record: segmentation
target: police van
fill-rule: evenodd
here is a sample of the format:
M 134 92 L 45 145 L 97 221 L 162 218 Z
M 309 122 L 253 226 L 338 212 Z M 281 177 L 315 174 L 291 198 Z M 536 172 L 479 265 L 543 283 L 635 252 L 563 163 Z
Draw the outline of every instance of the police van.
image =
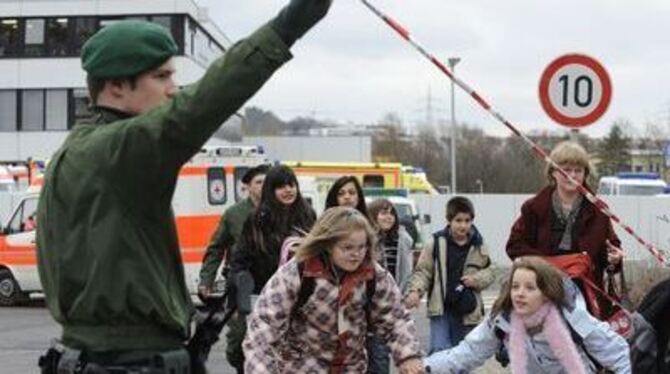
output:
M 665 193 L 664 192 L 669 185 L 656 173 L 630 172 L 622 172 L 612 176 L 605 176 L 600 178 L 598 186 L 598 194 L 602 195 L 629 196 L 652 196 Z
M 229 206 L 246 197 L 246 193 L 242 187 L 241 179 L 250 167 L 269 162 L 261 146 L 206 146 L 187 163 L 181 169 L 172 202 L 187 285 L 192 294 L 196 294 L 200 268 L 205 251 L 223 213 Z M 0 306 L 17 304 L 27 300 L 30 294 L 42 292 L 36 265 L 35 229 L 39 223 L 35 218 L 42 179 L 37 175 L 6 219 L 0 223 Z

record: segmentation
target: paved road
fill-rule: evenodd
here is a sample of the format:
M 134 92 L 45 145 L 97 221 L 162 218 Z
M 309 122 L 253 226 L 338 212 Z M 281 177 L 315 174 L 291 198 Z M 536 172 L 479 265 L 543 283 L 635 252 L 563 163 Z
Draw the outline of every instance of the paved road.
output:
M 50 340 L 60 335 L 60 328 L 51 318 L 41 302 L 37 301 L 26 307 L 0 308 L 0 373 L 40 374 L 37 365 L 37 358 L 48 348 Z M 221 341 L 214 347 L 210 357 L 209 368 L 211 373 L 234 374 L 234 370 L 226 362 L 224 356 L 225 343 Z M 425 315 L 425 310 L 423 307 L 413 312 L 424 348 L 428 338 L 428 324 Z M 480 374 L 506 373 L 492 359 L 486 366 L 475 372 Z M 492 302 L 494 295 L 491 293 L 484 295 L 488 305 Z

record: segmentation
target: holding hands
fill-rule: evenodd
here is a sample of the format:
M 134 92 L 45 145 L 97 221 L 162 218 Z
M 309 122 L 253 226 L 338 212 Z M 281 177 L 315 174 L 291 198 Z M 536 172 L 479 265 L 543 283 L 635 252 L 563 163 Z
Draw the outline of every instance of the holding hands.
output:
M 623 250 L 620 248 L 614 245 L 608 240 L 606 240 L 607 250 L 607 257 L 608 263 L 614 266 L 618 266 L 621 262 L 623 258 L 624 254 Z
M 417 308 L 421 300 L 421 296 L 419 292 L 417 291 L 412 291 L 407 294 L 407 295 L 404 300 L 405 307 L 409 309 L 412 309 Z

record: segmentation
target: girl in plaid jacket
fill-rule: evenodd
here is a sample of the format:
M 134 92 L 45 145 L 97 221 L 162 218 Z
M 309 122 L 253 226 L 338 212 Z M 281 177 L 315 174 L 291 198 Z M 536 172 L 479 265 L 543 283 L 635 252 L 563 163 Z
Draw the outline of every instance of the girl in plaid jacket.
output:
M 355 209 L 337 206 L 326 211 L 299 247 L 294 258 L 275 273 L 264 288 L 249 319 L 247 335 L 243 344 L 246 359 L 245 373 L 365 373 L 367 364 L 367 353 L 365 349 L 366 334 L 369 329 L 385 340 L 401 373 L 423 373 L 422 356 L 414 324 L 402 303 L 401 293 L 390 274 L 372 260 L 370 248 L 375 248 L 376 235 L 365 217 Z M 313 282 L 314 289 L 301 306 L 299 300 L 302 282 Z M 376 283 L 370 297 L 366 291 L 372 279 Z

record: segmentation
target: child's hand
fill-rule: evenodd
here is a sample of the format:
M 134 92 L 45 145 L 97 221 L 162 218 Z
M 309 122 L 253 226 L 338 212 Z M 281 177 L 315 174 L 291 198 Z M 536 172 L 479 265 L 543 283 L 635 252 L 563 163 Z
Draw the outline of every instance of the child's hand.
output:
M 618 247 L 614 245 L 608 240 L 606 240 L 607 249 L 608 255 L 607 253 L 608 262 L 612 265 L 616 266 L 621 263 L 621 262 L 623 258 L 624 254 L 623 250 Z
M 409 309 L 413 309 L 417 307 L 421 301 L 421 297 L 418 291 L 412 291 L 405 297 L 404 302 L 405 306 Z
M 412 358 L 414 359 L 409 359 L 405 361 L 400 364 L 398 369 L 401 374 L 421 374 L 425 373 L 424 365 L 421 359 L 417 358 Z
M 475 275 L 466 275 L 461 278 L 461 283 L 465 286 L 469 288 L 474 288 L 476 284 L 476 280 L 474 276 Z

